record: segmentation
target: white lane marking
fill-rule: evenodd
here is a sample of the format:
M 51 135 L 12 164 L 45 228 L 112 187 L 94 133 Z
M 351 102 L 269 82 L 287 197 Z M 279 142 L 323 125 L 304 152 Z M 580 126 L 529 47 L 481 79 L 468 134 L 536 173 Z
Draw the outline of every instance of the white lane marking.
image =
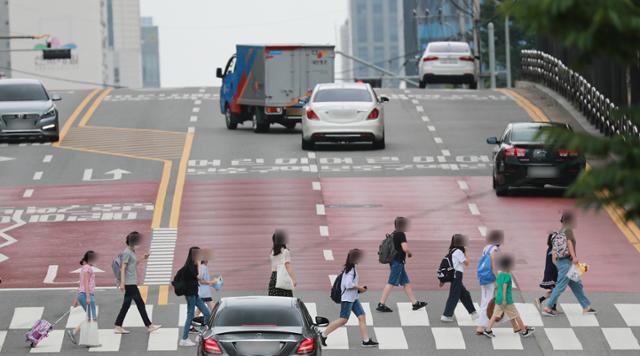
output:
M 430 125 L 427 126 L 427 127 L 430 132 L 435 132 L 436 130 L 436 128 L 434 126 Z
M 418 112 L 424 112 L 424 110 L 423 106 L 416 106 L 417 113 Z
M 319 215 L 325 215 L 325 205 L 323 204 L 316 204 L 316 214 Z
M 524 323 L 529 326 L 541 327 L 544 326 L 543 321 L 541 315 L 539 311 L 535 305 L 531 303 L 514 303 Z
M 200 105 L 202 104 L 202 100 L 195 100 L 194 103 L 194 105 Z
M 602 328 L 602 331 L 609 345 L 612 350 L 640 350 L 640 345 L 638 341 L 630 328 Z
M 512 328 L 493 328 L 493 330 L 495 337 L 491 339 L 494 350 L 523 350 L 523 347 L 519 333 L 514 333 Z
M 309 168 L 310 172 L 318 172 L 318 166 L 314 164 L 315 165 L 309 165 Z
M 583 350 L 582 345 L 574 332 L 572 328 L 543 328 L 554 350 Z
M 195 127 L 191 126 L 189 126 L 187 132 L 190 133 L 195 133 Z
M 452 171 L 458 171 L 460 169 L 458 165 L 456 164 L 450 164 L 449 166 Z
M 32 353 L 59 353 L 61 350 L 64 338 L 65 330 L 52 330 L 45 339 L 34 348 L 31 348 L 29 352 Z
M 480 234 L 482 237 L 486 237 L 487 236 L 488 228 L 485 226 L 478 226 L 478 230 Z
M 451 156 L 451 154 L 449 150 L 444 149 L 442 150 L 441 151 L 443 156 Z
M 443 139 L 439 137 L 434 137 L 434 139 L 435 143 L 440 144 L 444 143 L 443 142 Z
M 44 311 L 44 307 L 14 307 L 14 313 L 12 319 L 10 323 L 9 329 L 31 329 L 37 320 L 41 319 Z
M 190 122 L 196 122 L 198 121 L 198 117 L 194 115 L 192 116 L 190 116 Z
M 307 155 L 309 159 L 315 159 L 316 157 L 316 153 L 314 152 L 308 152 Z
M 179 304 L 178 321 L 178 325 L 179 327 L 183 327 L 185 323 L 187 314 L 187 305 L 185 304 Z
M 145 327 L 144 323 L 141 318 L 136 306 L 132 305 L 126 315 L 123 325 L 124 328 L 131 327 Z M 153 321 L 153 305 L 146 304 L 146 309 L 149 319 Z
M 417 99 L 412 99 L 412 103 L 416 105 L 420 103 L 419 102 Z
M 423 308 L 417 311 L 412 310 L 412 306 L 411 303 L 401 302 L 403 303 L 397 303 L 398 312 L 400 319 L 400 326 L 429 326 L 429 319 L 426 308 Z
M 469 189 L 469 187 L 466 181 L 460 180 L 457 181 L 457 182 L 460 189 L 465 191 Z
M 478 206 L 474 203 L 469 203 L 468 205 L 469 211 L 470 211 L 472 215 L 480 215 L 480 212 Z
M 87 314 L 82 307 L 78 306 L 79 307 L 69 307 L 69 314 L 66 325 L 66 328 L 74 328 L 82 323 L 87 318 Z M 96 313 L 99 317 L 100 310 L 99 312 L 99 305 L 96 305 Z M 112 332 L 113 334 L 113 329 Z
M 579 304 L 575 303 L 561 303 L 561 307 L 565 314 L 569 322 L 572 327 L 595 327 L 599 326 L 598 320 L 595 315 L 586 315 L 582 313 L 582 308 Z
M 51 284 L 54 283 L 55 278 L 56 278 L 59 266 L 57 265 L 49 265 L 47 271 L 47 272 L 43 281 L 43 283 L 47 284 Z
M 179 333 L 179 328 L 162 328 L 150 334 L 149 335 L 147 351 L 173 351 L 177 350 L 177 344 Z
M 349 350 L 349 343 L 347 331 L 347 328 L 339 328 L 333 332 L 327 340 L 327 347 L 324 349 L 332 349 Z
M 436 349 L 441 350 L 445 350 L 458 349 L 462 350 L 466 349 L 466 345 L 460 328 L 452 327 L 433 327 L 431 329 L 433 336 L 435 340 Z
M 7 331 L 0 331 L 0 350 L 2 349 L 5 339 L 6 339 Z
M 438 162 L 443 163 L 447 162 L 446 158 L 443 156 L 437 156 L 437 158 Z
M 330 236 L 329 235 L 329 230 L 328 226 L 326 226 L 322 225 L 324 226 L 319 226 L 319 231 L 321 236 L 326 237 Z
M 471 316 L 461 303 L 458 303 L 454 311 L 455 317 L 456 320 L 459 326 L 475 326 L 476 322 L 471 318 Z M 478 303 L 474 303 L 476 310 L 480 310 Z
M 312 184 L 312 189 L 317 191 L 321 190 L 321 183 L 316 181 L 313 181 Z
M 42 162 L 44 163 L 48 163 L 52 161 L 53 157 L 53 155 L 48 154 L 50 155 L 45 155 Z
M 384 350 L 393 350 L 408 349 L 407 341 L 402 327 L 374 327 L 374 331 L 376 336 L 379 343 L 379 349 Z M 367 314 L 367 318 L 371 317 Z
M 323 252 L 323 254 L 325 261 L 334 261 L 334 256 L 332 250 L 328 249 L 324 249 Z
M 640 327 L 640 304 L 615 304 L 615 306 L 621 316 L 625 322 L 627 326 L 632 327 Z
M 198 113 L 200 110 L 200 108 L 198 107 L 194 107 L 192 111 L 194 113 Z
M 331 287 L 334 284 L 335 280 L 337 277 L 337 275 L 333 274 L 332 274 L 328 275 L 328 276 L 330 283 Z
M 23 194 L 23 198 L 31 198 L 33 194 L 34 190 L 32 189 L 25 189 L 24 193 Z
M 205 88 L 203 88 L 199 89 L 200 94 L 201 93 L 204 93 L 205 92 Z
M 370 303 L 366 302 L 362 302 L 361 304 L 365 312 L 366 318 L 366 325 L 368 326 L 372 326 L 373 324 L 372 314 L 371 312 Z M 358 324 L 358 320 L 356 316 L 352 313 L 351 313 L 349 317 L 349 319 L 346 325 L 349 326 L 357 326 Z
M 309 314 L 314 321 L 315 319 L 315 317 L 318 316 L 317 311 L 317 307 L 316 303 L 312 302 L 304 302 L 305 305 Z
M 98 329 L 99 338 L 101 346 L 97 347 L 90 347 L 88 352 L 118 352 L 120 347 L 122 334 L 115 334 L 112 329 Z
M 421 117 L 422 121 L 425 122 L 430 122 L 430 118 L 427 116 L 425 115 Z
M 43 171 L 38 171 L 36 172 L 35 172 L 33 176 L 33 180 L 41 180 L 43 176 Z

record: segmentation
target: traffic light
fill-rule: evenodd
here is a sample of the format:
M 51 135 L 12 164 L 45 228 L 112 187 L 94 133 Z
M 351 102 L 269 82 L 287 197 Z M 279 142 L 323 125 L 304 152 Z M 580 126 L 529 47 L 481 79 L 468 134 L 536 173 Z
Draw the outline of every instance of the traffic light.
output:
M 66 59 L 71 59 L 71 49 L 43 49 L 43 59 L 45 60 Z

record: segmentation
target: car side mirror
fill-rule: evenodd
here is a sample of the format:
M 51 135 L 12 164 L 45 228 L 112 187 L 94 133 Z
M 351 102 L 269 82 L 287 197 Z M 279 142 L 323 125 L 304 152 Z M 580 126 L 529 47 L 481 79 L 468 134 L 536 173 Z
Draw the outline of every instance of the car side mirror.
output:
M 219 78 L 224 78 L 224 74 L 223 73 L 222 68 L 217 68 L 216 71 L 216 77 Z
M 318 326 L 323 327 L 327 326 L 330 322 L 327 318 L 319 316 L 316 316 L 315 319 L 315 325 Z
M 390 98 L 388 96 L 382 95 L 379 97 L 379 101 L 382 103 L 391 101 L 390 100 Z
M 487 144 L 495 145 L 500 144 L 500 141 L 495 137 L 490 137 L 486 139 Z
M 61 101 L 62 99 L 62 97 L 61 96 L 57 94 L 53 94 L 51 97 L 51 100 L 54 101 Z

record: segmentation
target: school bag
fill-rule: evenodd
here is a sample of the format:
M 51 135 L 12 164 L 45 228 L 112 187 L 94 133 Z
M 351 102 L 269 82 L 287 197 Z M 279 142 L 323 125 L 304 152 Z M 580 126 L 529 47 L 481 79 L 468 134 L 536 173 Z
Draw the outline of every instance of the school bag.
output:
M 448 254 L 444 256 L 437 271 L 437 277 L 439 281 L 443 283 L 452 282 L 455 277 L 455 271 L 453 267 L 452 254 L 456 249 L 451 249 Z
M 557 258 L 564 258 L 570 255 L 568 247 L 567 238 L 564 230 L 560 230 L 552 233 L 552 250 L 554 254 L 555 254 Z
M 342 291 L 342 281 L 343 275 L 345 271 L 342 271 L 336 278 L 333 284 L 331 289 L 330 296 L 331 300 L 338 304 L 342 302 L 341 298 L 344 293 L 344 291 Z M 356 273 L 357 275 L 357 271 L 354 270 L 354 277 Z
M 118 254 L 114 259 L 111 264 L 112 270 L 114 274 L 116 285 L 116 287 L 119 287 L 121 283 L 121 274 L 122 258 L 122 254 Z
M 383 264 L 388 264 L 392 262 L 396 256 L 397 252 L 393 238 L 393 234 L 387 234 L 385 238 L 379 246 L 378 254 L 379 258 L 379 262 Z
M 492 270 L 491 261 L 491 253 L 495 250 L 495 246 L 491 245 L 480 258 L 477 269 L 477 277 L 480 285 L 485 285 L 493 283 L 496 279 L 496 278 Z
M 32 348 L 36 347 L 40 342 L 46 338 L 53 329 L 57 323 L 58 323 L 66 316 L 70 313 L 70 309 L 67 311 L 55 321 L 51 323 L 46 320 L 42 319 L 36 321 L 32 328 L 25 334 L 25 342 Z
M 185 295 L 185 285 L 183 277 L 183 267 L 178 270 L 171 283 L 175 292 L 176 296 L 181 296 Z

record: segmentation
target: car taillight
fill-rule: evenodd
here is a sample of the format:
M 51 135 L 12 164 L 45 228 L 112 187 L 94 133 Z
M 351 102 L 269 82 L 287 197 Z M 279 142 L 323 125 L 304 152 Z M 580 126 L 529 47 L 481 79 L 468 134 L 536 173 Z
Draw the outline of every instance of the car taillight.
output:
M 525 157 L 527 152 L 527 149 L 523 148 L 514 147 L 512 148 L 506 148 L 504 151 L 504 155 L 506 156 Z
M 211 338 L 205 338 L 203 344 L 203 348 L 206 353 L 213 354 L 222 354 L 222 350 L 219 344 L 215 339 Z
M 427 56 L 423 58 L 423 62 L 425 62 L 437 60 L 440 59 L 436 56 Z
M 472 62 L 476 59 L 472 56 L 463 56 L 459 57 L 459 60 L 463 61 L 467 61 Z
M 371 120 L 378 119 L 379 117 L 379 110 L 376 108 L 374 108 L 369 114 L 367 118 L 367 120 Z
M 319 118 L 316 113 L 312 110 L 311 109 L 307 109 L 306 111 L 306 115 L 307 119 L 312 120 L 319 120 Z
M 301 342 L 296 351 L 296 354 L 301 355 L 308 354 L 314 351 L 315 349 L 315 340 L 310 338 L 307 338 Z
M 557 154 L 561 157 L 577 157 L 578 155 L 578 154 L 577 150 L 564 149 L 560 149 Z
M 265 107 L 265 113 L 270 114 L 278 114 L 282 113 L 282 108 L 280 107 Z

